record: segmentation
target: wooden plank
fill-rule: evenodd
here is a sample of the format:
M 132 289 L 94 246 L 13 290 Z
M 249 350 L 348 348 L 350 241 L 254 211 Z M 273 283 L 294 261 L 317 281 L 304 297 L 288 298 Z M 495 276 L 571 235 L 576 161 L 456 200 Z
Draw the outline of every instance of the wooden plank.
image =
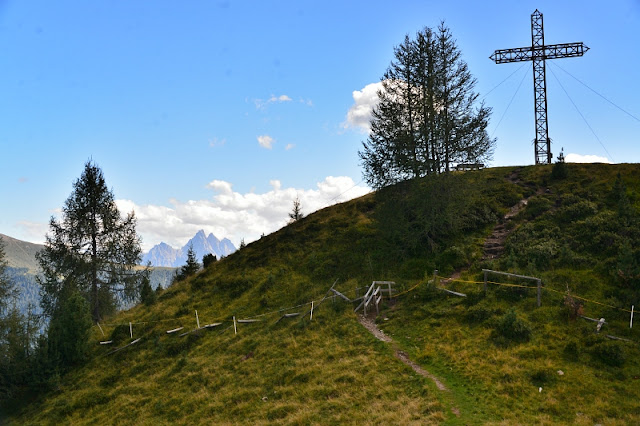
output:
M 374 281 L 375 284 L 379 284 L 386 285 L 390 284 L 395 285 L 395 282 L 393 281 Z
M 623 341 L 630 342 L 635 342 L 632 340 L 628 339 L 614 336 L 610 335 L 605 335 L 606 337 L 610 339 Z
M 137 339 L 122 347 L 116 349 L 108 353 L 107 355 L 110 355 L 128 347 L 140 341 L 142 339 L 140 338 Z
M 253 323 L 261 321 L 258 319 L 244 319 L 242 320 L 236 320 L 238 324 L 239 323 Z
M 171 334 L 178 331 L 182 330 L 185 327 L 180 327 L 170 330 L 166 331 L 167 334 Z
M 467 297 L 467 295 L 463 293 L 461 293 L 446 289 L 442 288 L 437 288 L 440 290 L 456 296 L 463 297 Z
M 580 317 L 587 320 L 595 322 L 600 322 L 600 319 L 592 318 L 585 316 L 581 315 Z M 608 324 L 605 320 L 603 323 L 604 324 Z
M 540 278 L 526 276 L 509 273 L 491 270 L 487 269 L 484 269 L 481 271 L 486 272 L 493 273 L 501 275 L 504 275 L 516 278 L 526 279 L 533 280 L 537 281 Z
M 112 340 L 108 340 L 110 341 L 100 341 L 99 344 L 101 345 L 105 345 L 112 344 Z
M 219 323 L 214 323 L 205 325 L 201 328 L 213 328 L 218 326 L 222 324 L 222 322 L 217 322 Z
M 299 311 L 298 313 L 291 313 L 282 315 L 276 322 L 275 324 L 279 323 L 282 319 L 286 318 L 290 318 L 295 317 L 300 315 Z
M 336 290 L 332 288 L 331 291 L 333 291 L 335 294 L 348 302 L 351 302 L 351 300 L 346 296 L 337 290 Z

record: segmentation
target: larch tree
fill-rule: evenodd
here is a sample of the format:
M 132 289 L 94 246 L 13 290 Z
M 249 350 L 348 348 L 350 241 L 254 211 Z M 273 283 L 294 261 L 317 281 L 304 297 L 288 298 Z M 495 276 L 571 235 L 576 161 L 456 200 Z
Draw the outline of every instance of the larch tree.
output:
M 97 321 L 117 307 L 118 303 L 136 300 L 143 280 L 148 271 L 135 269 L 141 258 L 140 239 L 136 232 L 136 219 L 133 211 L 124 217 L 119 213 L 112 191 L 108 189 L 101 169 L 89 160 L 80 178 L 73 183 L 73 191 L 64 204 L 60 222 L 53 216 L 50 221 L 50 230 L 46 237 L 45 247 L 36 255 L 42 271 L 38 281 L 41 287 L 41 305 L 45 314 L 51 318 L 59 310 L 67 298 L 77 291 L 87 300 L 93 321 Z

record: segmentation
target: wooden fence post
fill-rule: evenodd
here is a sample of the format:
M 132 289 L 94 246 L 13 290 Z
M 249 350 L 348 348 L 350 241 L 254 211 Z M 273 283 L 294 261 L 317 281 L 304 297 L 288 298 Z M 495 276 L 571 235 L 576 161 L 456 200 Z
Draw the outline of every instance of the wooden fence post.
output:
M 234 334 L 236 334 L 237 336 L 237 331 L 236 318 L 237 317 L 233 316 L 234 328 Z
M 129 323 L 130 327 L 130 335 L 131 339 L 133 338 L 132 335 L 132 324 L 131 322 Z
M 633 323 L 634 309 L 634 305 L 632 305 L 631 314 L 630 324 L 630 328 L 632 328 Z
M 537 281 L 537 307 L 540 307 L 541 305 L 541 292 L 542 288 L 541 281 L 539 278 Z
M 197 323 L 197 329 L 200 329 L 200 327 L 198 315 L 197 310 L 195 310 L 195 314 Z
M 483 270 L 484 274 L 484 281 L 483 290 L 486 294 L 487 288 L 487 280 L 488 272 L 487 270 Z
M 311 304 L 310 318 L 310 322 L 312 320 L 313 316 L 314 305 L 314 301 L 312 301 Z

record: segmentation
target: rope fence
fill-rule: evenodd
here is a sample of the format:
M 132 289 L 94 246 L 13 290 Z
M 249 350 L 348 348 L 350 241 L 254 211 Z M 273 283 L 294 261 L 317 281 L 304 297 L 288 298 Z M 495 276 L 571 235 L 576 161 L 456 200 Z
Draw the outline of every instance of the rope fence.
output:
M 129 326 L 132 342 L 120 348 L 111 351 L 104 355 L 109 355 L 137 343 L 141 338 L 133 340 L 133 325 L 147 325 L 172 322 L 176 328 L 166 331 L 168 335 L 186 328 L 182 324 L 190 319 L 195 321 L 197 327 L 179 335 L 183 336 L 200 330 L 217 328 L 217 335 L 234 328 L 234 334 L 238 334 L 237 325 L 239 324 L 260 322 L 267 317 L 278 314 L 280 316 L 274 325 L 286 318 L 300 317 L 298 322 L 309 316 L 309 320 L 313 320 L 314 307 L 316 308 L 324 301 L 328 299 L 342 298 L 352 302 L 362 299 L 357 297 L 359 288 L 346 292 L 348 295 L 355 294 L 351 300 L 343 294 L 333 289 L 337 282 L 337 279 L 324 296 L 320 299 L 255 315 L 238 318 L 234 316 L 228 316 L 205 325 L 201 327 L 197 309 L 194 315 L 185 315 L 173 318 L 143 321 L 126 321 L 118 323 L 97 323 L 93 326 L 99 328 L 101 333 L 105 337 L 104 326 L 108 327 Z M 483 285 L 485 289 L 487 284 L 511 288 L 519 288 L 535 290 L 545 290 L 562 295 L 568 295 L 567 291 L 562 291 L 540 285 L 534 286 L 487 280 L 479 281 L 457 278 L 443 277 L 434 272 L 433 280 L 419 281 L 406 290 L 396 294 L 389 294 L 389 298 L 395 299 L 406 295 L 414 291 L 424 284 L 430 282 L 437 283 L 436 279 L 443 283 L 459 283 L 477 285 Z M 569 294 L 571 298 L 632 314 L 631 325 L 633 320 L 633 309 L 627 309 L 572 294 Z M 540 282 L 539 278 L 521 276 L 493 271 L 488 271 L 512 276 L 524 279 L 531 279 Z M 283 313 L 304 307 L 306 312 Z M 459 296 L 466 296 L 466 295 L 448 290 L 443 286 L 441 289 Z M 200 317 L 206 317 L 206 312 L 200 311 Z M 227 323 L 228 327 L 217 327 Z M 112 343 L 108 341 L 99 344 Z M 335 294 L 329 296 L 333 290 Z

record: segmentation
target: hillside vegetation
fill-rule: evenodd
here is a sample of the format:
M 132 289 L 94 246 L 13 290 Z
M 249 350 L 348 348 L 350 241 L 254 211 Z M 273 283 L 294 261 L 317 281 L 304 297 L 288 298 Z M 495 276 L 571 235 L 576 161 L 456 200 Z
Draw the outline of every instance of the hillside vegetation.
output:
M 53 382 L 51 390 L 9 410 L 10 424 L 98 423 L 103 424 L 347 423 L 370 424 L 530 424 L 640 424 L 640 325 L 629 329 L 629 310 L 640 294 L 640 218 L 639 211 L 640 165 L 569 165 L 566 179 L 551 179 L 552 166 L 492 168 L 480 171 L 433 176 L 389 187 L 349 202 L 323 209 L 249 245 L 197 274 L 159 293 L 156 303 L 119 313 L 93 331 L 93 360 Z M 359 323 L 353 305 L 339 298 L 322 300 L 331 286 L 353 299 L 357 288 L 368 286 L 374 280 L 393 280 L 399 293 L 395 300 L 385 300 L 376 324 L 396 343 L 380 342 Z M 504 225 L 508 232 L 501 257 L 490 259 L 485 256 L 484 242 L 512 207 L 526 199 L 526 206 Z M 493 276 L 484 293 L 482 268 L 536 277 L 542 280 L 541 308 L 536 306 L 535 284 Z M 448 390 L 440 390 L 431 378 L 418 374 L 397 357 L 398 350 L 444 383 Z M 181 337 L 180 333 L 192 330 L 199 324 L 222 323 Z M 606 318 L 599 334 L 595 323 L 579 317 Z M 438 289 L 444 287 L 467 295 L 460 298 Z M 234 323 L 232 318 L 260 320 L 252 323 Z M 113 340 L 111 345 L 98 345 L 98 341 Z M 137 343 L 112 353 L 139 338 Z M 171 335 L 165 331 L 185 327 Z

